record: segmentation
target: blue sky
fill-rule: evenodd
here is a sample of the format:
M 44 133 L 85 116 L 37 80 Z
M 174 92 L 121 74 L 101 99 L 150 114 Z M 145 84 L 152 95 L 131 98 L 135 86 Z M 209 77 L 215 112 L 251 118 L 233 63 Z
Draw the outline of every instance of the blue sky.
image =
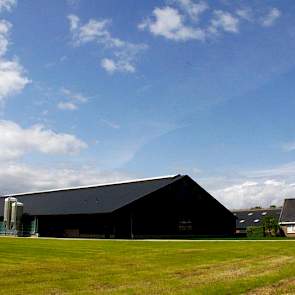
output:
M 84 1 L 72 0 L 30 1 L 0 0 L 0 99 L 1 109 L 0 134 L 2 138 L 0 145 L 0 190 L 6 193 L 96 183 L 123 179 L 185 173 L 190 175 L 227 206 L 236 208 L 260 205 L 281 204 L 283 198 L 295 196 L 295 118 L 294 114 L 295 62 L 295 6 L 293 1 L 205 1 L 183 0 L 151 1 Z

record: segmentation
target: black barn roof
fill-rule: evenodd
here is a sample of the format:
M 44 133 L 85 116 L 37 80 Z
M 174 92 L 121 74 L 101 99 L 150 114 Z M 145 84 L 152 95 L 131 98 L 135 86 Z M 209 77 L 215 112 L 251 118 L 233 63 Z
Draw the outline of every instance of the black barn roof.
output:
M 179 175 L 173 175 L 175 176 L 170 176 L 147 179 L 100 185 L 56 190 L 9 195 L 10 196 L 15 196 L 19 201 L 24 203 L 24 213 L 27 213 L 31 215 L 51 215 L 74 214 L 85 214 L 106 213 L 110 213 L 154 192 L 187 176 Z M 5 197 L 0 197 L 0 216 L 3 216 L 3 210 Z
M 291 222 L 295 223 L 295 199 L 285 199 L 281 215 L 279 221 L 282 223 Z
M 265 216 L 271 216 L 275 218 L 278 222 L 281 212 L 282 208 L 269 208 L 265 209 L 251 209 L 235 210 L 231 212 L 237 217 L 236 222 L 236 228 L 239 229 L 245 229 L 250 226 L 260 226 L 262 225 L 262 221 Z

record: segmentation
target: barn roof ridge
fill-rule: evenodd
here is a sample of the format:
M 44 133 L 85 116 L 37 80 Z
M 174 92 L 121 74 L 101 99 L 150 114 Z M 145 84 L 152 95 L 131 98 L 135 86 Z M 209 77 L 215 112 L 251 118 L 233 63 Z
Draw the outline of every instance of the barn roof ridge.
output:
M 24 213 L 31 215 L 56 215 L 79 214 L 88 214 L 109 213 L 125 206 L 173 183 L 178 181 L 187 176 L 178 174 L 169 176 L 140 179 L 118 183 L 102 184 L 91 187 L 87 186 L 82 188 L 63 190 L 43 191 L 45 192 L 9 195 L 14 196 L 21 202 L 24 203 Z M 4 206 L 4 196 L 0 200 L 0 216 L 4 216 L 2 214 Z
M 47 190 L 33 191 L 28 192 L 20 193 L 7 194 L 0 196 L 0 198 L 12 197 L 29 195 L 40 194 L 63 191 L 75 190 L 91 188 L 96 188 L 100 187 L 117 185 L 133 183 L 149 181 L 165 179 L 167 179 L 171 178 L 171 179 L 184 175 L 178 174 L 175 174 L 171 175 L 167 175 L 154 177 L 146 178 L 142 178 L 126 180 L 114 182 L 105 183 L 88 185 L 80 186 L 68 187 L 52 189 Z

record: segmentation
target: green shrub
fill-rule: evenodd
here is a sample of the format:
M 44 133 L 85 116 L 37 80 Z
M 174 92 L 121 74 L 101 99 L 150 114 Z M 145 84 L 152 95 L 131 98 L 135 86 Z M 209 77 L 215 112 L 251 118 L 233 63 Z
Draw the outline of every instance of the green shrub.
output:
M 251 227 L 247 227 L 246 231 L 247 233 L 247 237 L 250 238 L 260 238 L 264 237 L 264 228 L 261 226 L 249 226 Z
M 274 236 L 278 235 L 279 225 L 277 220 L 272 216 L 265 216 L 264 218 L 263 216 L 262 223 L 263 227 L 264 227 L 266 237 L 267 236 Z

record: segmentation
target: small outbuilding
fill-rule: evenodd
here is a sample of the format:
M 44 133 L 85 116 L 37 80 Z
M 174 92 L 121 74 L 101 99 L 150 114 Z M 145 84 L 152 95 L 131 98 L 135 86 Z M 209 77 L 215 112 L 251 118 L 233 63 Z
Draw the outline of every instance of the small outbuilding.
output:
M 247 209 L 235 210 L 231 212 L 236 216 L 236 234 L 242 236 L 246 235 L 247 229 L 249 227 L 258 227 L 263 226 L 263 219 L 269 216 L 274 218 L 274 220 L 278 222 L 281 214 L 281 208 L 259 208 L 255 209 Z
M 285 199 L 281 214 L 280 216 L 279 223 L 284 233 L 287 237 L 295 237 L 295 199 Z
M 33 235 L 57 237 L 106 238 L 153 238 L 207 236 L 205 237 L 232 236 L 235 231 L 236 217 L 211 195 L 186 174 L 169 176 L 90 186 L 10 195 L 0 198 L 0 217 L 3 221 L 4 200 L 8 197 L 13 197 L 23 204 L 22 229 L 23 235 Z

